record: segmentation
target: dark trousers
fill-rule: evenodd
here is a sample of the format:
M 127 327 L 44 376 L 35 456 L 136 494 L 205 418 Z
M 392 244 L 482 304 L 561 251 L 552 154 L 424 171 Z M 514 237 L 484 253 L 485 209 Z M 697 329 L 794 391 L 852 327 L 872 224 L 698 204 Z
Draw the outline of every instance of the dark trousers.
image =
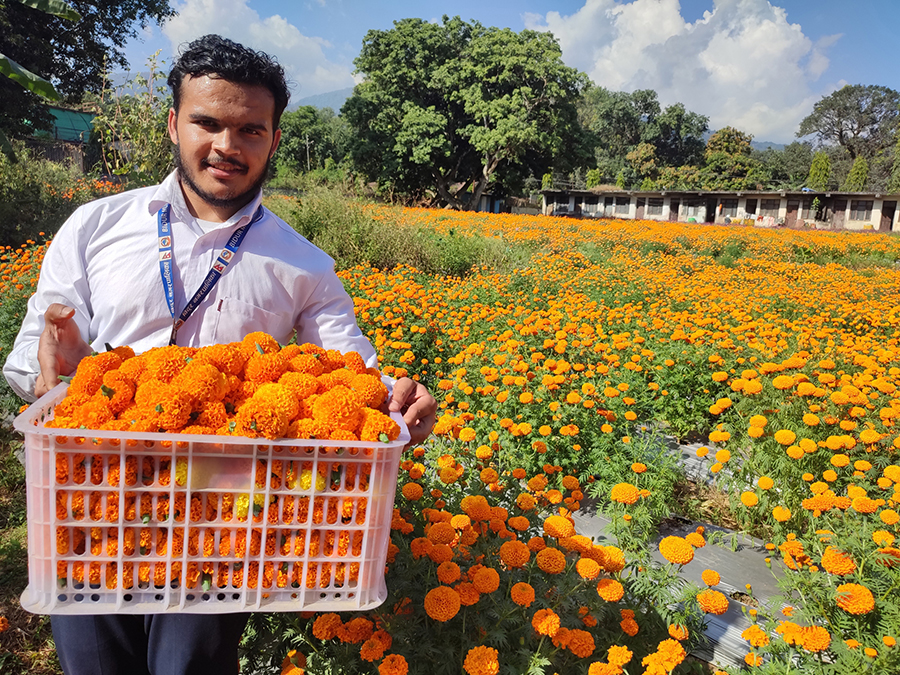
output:
M 238 673 L 238 645 L 249 614 L 181 614 L 111 615 L 55 615 L 51 617 L 52 631 L 63 670 L 66 675 L 226 675 Z

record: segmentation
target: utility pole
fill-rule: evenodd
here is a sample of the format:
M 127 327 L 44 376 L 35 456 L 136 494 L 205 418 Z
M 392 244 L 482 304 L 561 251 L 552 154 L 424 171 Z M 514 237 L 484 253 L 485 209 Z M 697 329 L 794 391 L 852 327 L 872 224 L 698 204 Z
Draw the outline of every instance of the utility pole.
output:
M 306 153 L 307 163 L 307 172 L 311 171 L 310 170 L 310 164 L 309 147 L 311 143 L 308 137 L 308 132 L 305 136 Z

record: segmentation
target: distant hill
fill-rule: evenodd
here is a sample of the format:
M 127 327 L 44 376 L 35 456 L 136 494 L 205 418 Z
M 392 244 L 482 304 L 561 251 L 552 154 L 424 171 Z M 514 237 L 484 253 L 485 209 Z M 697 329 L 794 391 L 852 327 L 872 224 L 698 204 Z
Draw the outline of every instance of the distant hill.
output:
M 333 91 L 309 96 L 291 102 L 288 109 L 295 110 L 302 106 L 312 106 L 318 108 L 331 108 L 337 115 L 344 103 L 353 94 L 353 87 L 349 87 L 342 89 Z
M 767 141 L 757 141 L 753 140 L 755 141 L 751 141 L 751 145 L 754 149 L 762 151 L 766 150 L 768 148 L 778 151 L 784 150 L 786 144 L 781 144 L 773 142 Z

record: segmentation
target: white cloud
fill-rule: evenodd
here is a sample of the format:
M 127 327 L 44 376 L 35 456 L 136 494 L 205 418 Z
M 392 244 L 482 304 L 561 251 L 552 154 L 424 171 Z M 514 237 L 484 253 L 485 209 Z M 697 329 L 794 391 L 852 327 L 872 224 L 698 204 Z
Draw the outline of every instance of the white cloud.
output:
M 731 124 L 754 135 L 758 140 L 791 142 L 802 118 L 811 112 L 813 103 L 834 86 L 812 87 L 830 65 L 826 51 L 840 36 L 828 36 L 813 43 L 798 24 L 789 22 L 785 10 L 765 0 L 714 0 L 714 9 L 692 24 L 682 18 L 679 0 L 586 0 L 585 5 L 573 15 L 563 16 L 556 12 L 523 15 L 526 27 L 551 31 L 559 40 L 566 63 L 587 72 L 594 82 L 609 89 L 629 91 L 647 88 L 656 90 L 663 106 L 680 101 L 689 109 L 709 116 L 712 130 Z
M 247 0 L 185 0 L 173 7 L 179 13 L 164 25 L 162 32 L 171 42 L 176 54 L 180 46 L 208 33 L 216 33 L 249 47 L 273 55 L 285 69 L 294 99 L 352 86 L 354 82 L 350 66 L 330 61 L 323 50 L 332 46 L 324 39 L 304 35 L 298 28 L 279 15 L 263 17 L 249 7 Z

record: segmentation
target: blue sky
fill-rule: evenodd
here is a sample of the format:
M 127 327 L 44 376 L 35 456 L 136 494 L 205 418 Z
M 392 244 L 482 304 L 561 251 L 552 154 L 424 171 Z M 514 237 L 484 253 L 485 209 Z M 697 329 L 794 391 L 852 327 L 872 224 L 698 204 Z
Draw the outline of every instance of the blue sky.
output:
M 212 31 L 277 56 L 292 80 L 294 99 L 351 86 L 354 82 L 352 63 L 368 29 L 389 29 L 395 20 L 410 17 L 436 20 L 446 13 L 492 26 L 549 30 L 560 40 L 564 62 L 587 73 L 595 83 L 614 90 L 656 89 L 664 105 L 682 101 L 689 109 L 709 116 L 711 129 L 731 125 L 753 134 L 757 140 L 791 142 L 801 120 L 821 97 L 846 84 L 878 84 L 900 90 L 900 72 L 896 67 L 894 31 L 900 23 L 900 3 L 896 0 L 715 0 L 518 0 L 431 2 L 368 0 L 171 0 L 179 15 L 160 28 L 155 26 L 127 45 L 126 54 L 133 69 L 139 69 L 157 48 L 168 64 L 180 44 Z

